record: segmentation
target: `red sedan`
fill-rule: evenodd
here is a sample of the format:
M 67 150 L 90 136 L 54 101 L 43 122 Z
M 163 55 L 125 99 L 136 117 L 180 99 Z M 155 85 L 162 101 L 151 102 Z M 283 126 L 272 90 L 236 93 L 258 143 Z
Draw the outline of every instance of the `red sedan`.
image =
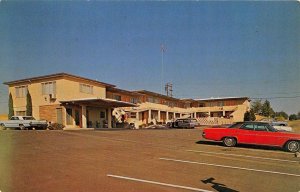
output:
M 240 122 L 233 125 L 227 128 L 204 128 L 202 135 L 205 139 L 210 140 L 219 141 L 223 141 L 223 144 L 228 147 L 234 147 L 237 143 L 248 144 L 261 145 L 281 147 L 291 152 L 296 152 L 300 150 L 300 134 L 293 133 L 289 132 L 281 132 L 277 130 L 267 123 L 259 122 Z

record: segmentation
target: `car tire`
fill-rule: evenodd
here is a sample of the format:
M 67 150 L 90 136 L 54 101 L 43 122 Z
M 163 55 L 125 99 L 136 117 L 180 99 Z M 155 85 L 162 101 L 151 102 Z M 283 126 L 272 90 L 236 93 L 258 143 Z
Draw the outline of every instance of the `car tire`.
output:
M 288 152 L 294 152 L 292 153 L 297 152 L 300 150 L 300 142 L 298 141 L 291 140 L 293 141 L 288 141 L 285 146 L 285 147 Z
M 20 130 L 25 130 L 25 126 L 23 125 L 19 125 Z
M 235 138 L 231 137 L 225 137 L 223 140 L 223 144 L 227 147 L 234 147 L 235 146 L 237 142 Z

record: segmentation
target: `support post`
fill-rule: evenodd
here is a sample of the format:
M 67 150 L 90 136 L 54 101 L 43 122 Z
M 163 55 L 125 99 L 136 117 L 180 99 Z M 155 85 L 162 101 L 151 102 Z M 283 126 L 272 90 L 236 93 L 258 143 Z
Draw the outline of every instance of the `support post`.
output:
M 87 116 L 86 118 L 87 114 L 86 106 L 84 105 L 81 106 L 82 114 L 82 128 L 87 128 Z
M 151 109 L 149 109 L 148 114 L 148 123 L 151 123 L 152 120 L 151 115 Z
M 107 124 L 108 122 L 108 128 L 112 128 L 112 112 L 111 108 L 108 108 L 107 113 L 108 111 L 107 118 L 107 122 L 108 120 Z

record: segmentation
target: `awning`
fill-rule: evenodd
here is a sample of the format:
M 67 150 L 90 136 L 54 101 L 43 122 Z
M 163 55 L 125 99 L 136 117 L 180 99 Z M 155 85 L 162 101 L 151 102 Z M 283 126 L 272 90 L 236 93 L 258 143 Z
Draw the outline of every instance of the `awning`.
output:
M 81 98 L 83 99 L 79 99 L 63 100 L 59 102 L 66 105 L 71 104 L 83 105 L 97 107 L 109 108 L 124 107 L 136 107 L 137 105 L 128 102 L 120 101 L 112 99 L 104 98 Z

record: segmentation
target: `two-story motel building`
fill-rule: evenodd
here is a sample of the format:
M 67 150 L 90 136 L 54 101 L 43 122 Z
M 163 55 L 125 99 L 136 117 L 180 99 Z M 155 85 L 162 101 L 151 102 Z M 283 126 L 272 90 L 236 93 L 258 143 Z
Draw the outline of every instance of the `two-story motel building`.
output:
M 213 124 L 230 123 L 243 120 L 244 114 L 249 108 L 250 102 L 249 98 L 245 97 L 212 98 L 206 99 L 180 99 L 144 90 L 136 91 L 131 91 L 120 89 L 114 85 L 66 73 L 57 73 L 54 74 L 23 79 L 3 83 L 9 86 L 9 94 L 12 94 L 15 115 L 26 115 L 26 97 L 28 90 L 32 99 L 32 108 L 33 116 L 38 119 L 43 119 L 53 123 L 59 123 L 63 124 L 67 127 L 104 127 L 106 124 L 110 129 L 114 124 L 113 110 L 118 109 L 126 112 L 125 121 L 131 123 L 135 123 L 136 127 L 154 122 L 160 122 L 164 123 L 169 120 L 181 117 L 193 117 L 198 119 L 201 124 Z

